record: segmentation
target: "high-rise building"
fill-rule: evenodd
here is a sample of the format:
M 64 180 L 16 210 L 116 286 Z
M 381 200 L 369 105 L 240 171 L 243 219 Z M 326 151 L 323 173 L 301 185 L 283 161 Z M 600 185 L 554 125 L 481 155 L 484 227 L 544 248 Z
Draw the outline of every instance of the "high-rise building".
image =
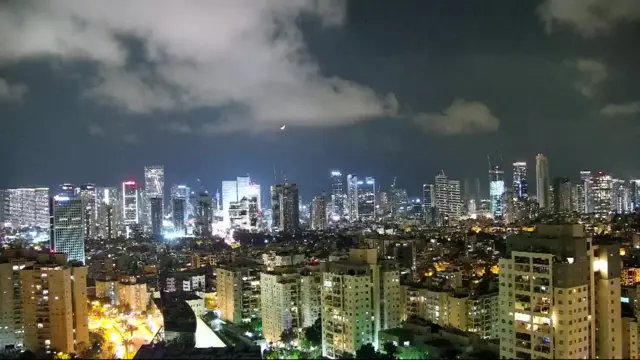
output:
M 549 172 L 548 161 L 547 157 L 539 153 L 536 157 L 536 179 L 537 197 L 540 209 L 546 208 L 550 206 L 551 199 L 550 192 L 550 181 Z
M 436 209 L 438 218 L 436 222 L 441 224 L 441 218 L 450 221 L 457 222 L 461 215 L 461 211 L 462 207 L 460 195 L 460 181 L 456 180 L 451 180 L 443 173 L 435 177 L 435 186 L 434 188 Z
M 580 171 L 580 180 L 584 190 L 584 213 L 591 213 L 593 210 L 592 188 L 591 183 L 593 176 L 592 172 L 587 170 L 582 170 L 584 171 Z
M 605 217 L 611 214 L 613 207 L 613 178 L 609 175 L 599 170 L 590 180 L 589 196 L 590 204 L 590 210 L 598 216 Z
M 615 213 L 622 214 L 630 212 L 632 208 L 631 202 L 631 198 L 630 187 L 624 180 L 618 179 L 613 179 L 612 188 L 612 211 Z
M 49 188 L 18 188 L 16 189 L 8 189 L 2 191 L 2 208 L 0 209 L 3 213 L 3 220 L 10 223 L 12 227 L 36 226 L 46 230 L 49 226 Z
M 185 234 L 185 218 L 186 198 L 174 198 L 172 201 L 172 210 L 173 212 L 172 217 L 173 221 L 174 231 L 181 234 Z
M 68 197 L 59 195 L 51 198 L 51 203 L 50 207 L 51 215 L 51 232 L 50 236 L 51 248 L 56 252 L 66 254 L 68 261 L 77 261 L 85 264 L 85 233 L 86 229 L 85 222 L 85 205 L 82 197 Z
M 358 209 L 358 219 L 362 221 L 375 221 L 376 217 L 376 194 L 375 179 L 372 177 L 365 177 L 364 180 L 358 180 L 357 185 Z
M 568 212 L 572 211 L 572 185 L 570 179 L 565 177 L 558 177 L 554 179 L 554 183 L 553 188 L 554 188 L 553 197 L 554 211 L 557 213 Z
M 402 218 L 406 217 L 408 209 L 409 203 L 408 195 L 406 189 L 397 188 L 394 181 L 389 192 L 390 196 L 390 211 L 391 215 L 397 218 Z
M 121 198 L 119 197 L 117 188 L 107 187 L 96 187 L 97 229 L 98 227 L 97 233 L 100 238 L 107 239 L 113 239 L 117 235 L 122 223 L 122 213 Z
M 356 175 L 350 174 L 347 177 L 347 201 L 346 212 L 348 216 L 350 221 L 354 221 L 358 220 L 358 180 Z
M 76 196 L 82 197 L 83 204 L 85 207 L 83 217 L 84 215 L 85 227 L 85 237 L 88 239 L 93 239 L 97 237 L 98 226 L 97 225 L 98 216 L 97 212 L 98 208 L 97 203 L 97 190 L 94 184 L 82 184 L 76 188 Z
M 574 184 L 572 190 L 572 209 L 580 213 L 586 213 L 585 192 L 584 183 Z
M 331 178 L 331 209 L 330 214 L 333 219 L 339 219 L 343 217 L 345 213 L 345 198 L 342 172 L 339 170 L 332 170 L 330 174 Z
M 210 194 L 205 191 L 197 194 L 195 206 L 196 210 L 195 218 L 196 220 L 195 227 L 196 225 L 196 231 L 199 236 L 211 236 L 212 216 L 212 198 Z
M 222 181 L 222 204 L 223 218 L 226 224 L 230 223 L 229 222 L 229 207 L 231 202 L 238 202 L 238 188 L 237 181 Z
M 513 188 L 514 196 L 518 198 L 527 198 L 528 196 L 527 166 L 527 162 L 514 162 L 512 166 L 513 166 Z
M 24 347 L 34 352 L 39 350 L 58 351 L 65 353 L 80 353 L 85 346 L 90 346 L 89 341 L 87 295 L 87 267 L 68 264 L 63 254 L 54 254 L 38 254 L 35 262 L 26 266 L 20 270 L 21 298 L 24 322 Z
M 278 184 L 271 187 L 271 193 L 272 225 L 275 231 L 289 233 L 293 233 L 297 231 L 299 227 L 300 219 L 299 194 L 297 185 L 294 183 L 287 183 L 283 184 Z
M 236 202 L 244 197 L 247 197 L 247 199 L 250 195 L 250 191 L 251 180 L 249 176 L 245 176 L 247 177 L 237 177 L 236 183 L 237 189 L 236 188 L 237 194 L 236 196 L 237 198 Z
M 164 166 L 160 165 L 153 165 L 151 166 L 145 166 L 144 170 L 145 178 L 145 194 L 147 198 L 164 198 Z
M 151 226 L 151 232 L 153 236 L 157 239 L 161 238 L 162 233 L 163 217 L 163 199 L 159 197 L 149 197 L 150 206 Z
M 131 232 L 131 226 L 139 224 L 139 200 L 138 189 L 137 185 L 135 181 L 125 181 L 122 185 L 122 194 L 123 220 L 123 224 L 126 228 L 126 233 L 128 237 Z
M 231 264 L 229 265 L 221 265 L 216 268 L 217 280 L 217 299 L 216 303 L 220 311 L 221 318 L 225 321 L 237 324 L 244 322 L 248 322 L 252 319 L 260 318 L 261 309 L 260 300 L 260 270 L 252 266 L 247 266 Z
M 525 235 L 507 237 L 507 252 L 499 262 L 500 270 L 500 333 L 501 357 L 509 359 L 552 359 L 556 358 L 567 359 L 619 359 L 630 358 L 629 353 L 623 353 L 624 343 L 622 331 L 619 244 L 601 243 L 586 237 L 583 225 L 550 225 L 538 224 L 534 233 Z
M 69 183 L 65 183 L 61 185 L 60 186 L 58 190 L 54 195 L 57 195 L 71 197 L 76 195 L 77 191 L 78 190 L 76 185 Z
M 491 206 L 491 214 L 494 219 L 500 218 L 504 216 L 505 212 L 505 195 L 504 172 L 500 166 L 493 166 L 489 171 L 489 180 L 490 188 L 489 190 Z
M 260 225 L 258 210 L 258 197 L 255 195 L 249 197 L 245 196 L 240 199 L 236 202 L 231 202 L 229 206 L 230 227 L 233 229 L 239 229 L 252 232 L 257 231 Z
M 435 197 L 435 186 L 432 184 L 423 184 L 422 197 L 423 211 L 425 223 L 432 226 L 435 222 L 437 217 Z
M 326 268 L 323 272 L 323 283 L 321 296 L 322 310 L 322 348 L 323 356 L 334 359 L 339 358 L 347 354 L 354 354 L 362 345 L 371 344 L 378 349 L 378 331 L 399 327 L 401 323 L 401 302 L 399 278 L 400 273 L 395 261 L 378 260 L 377 249 L 350 249 L 350 260 L 328 263 Z
M 632 208 L 631 210 L 633 211 L 639 208 L 640 208 L 640 180 L 636 179 L 632 180 L 630 180 L 630 185 L 629 183 L 630 191 L 630 200 Z
M 311 227 L 315 230 L 323 230 L 327 229 L 327 202 L 326 195 L 323 194 L 322 196 L 317 196 L 313 198 L 312 205 L 312 212 L 311 216 L 312 218 L 312 222 Z

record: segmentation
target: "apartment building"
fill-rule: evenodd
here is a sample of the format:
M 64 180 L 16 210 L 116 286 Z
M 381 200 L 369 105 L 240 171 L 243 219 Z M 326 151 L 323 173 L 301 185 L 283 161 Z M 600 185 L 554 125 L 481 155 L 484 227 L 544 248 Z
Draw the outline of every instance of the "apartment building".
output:
M 261 309 L 260 302 L 260 269 L 254 265 L 230 264 L 225 265 L 220 265 L 216 268 L 217 278 L 217 301 L 221 314 L 223 320 L 234 323 L 248 322 L 253 318 L 259 318 Z
M 507 238 L 507 251 L 500 260 L 500 354 L 503 359 L 558 358 L 570 359 L 587 358 L 601 358 L 616 359 L 629 358 L 632 354 L 624 352 L 622 330 L 620 277 L 621 269 L 619 245 L 586 238 L 583 225 L 538 225 L 535 232 Z
M 331 358 L 338 358 L 346 354 L 354 354 L 362 345 L 370 343 L 378 349 L 378 331 L 398 327 L 401 322 L 401 312 L 399 274 L 397 263 L 393 261 L 378 260 L 378 255 L 376 249 L 351 249 L 348 260 L 329 263 L 323 273 L 323 280 L 321 296 L 322 318 L 322 345 L 323 356 Z
M 477 295 L 471 295 L 444 290 L 433 289 L 420 285 L 402 285 L 403 320 L 414 318 L 420 318 L 441 326 L 451 327 L 477 334 L 484 339 L 498 339 L 499 306 L 498 293 L 492 293 Z
M 122 281 L 116 284 L 118 296 L 118 304 L 126 304 L 130 305 L 133 312 L 139 312 L 146 311 L 148 304 L 149 306 L 150 297 L 146 283 L 135 283 L 135 281 L 130 281 L 124 282 Z
M 293 267 L 283 267 L 272 270 L 263 271 L 260 276 L 261 311 L 263 330 L 263 335 L 268 342 L 279 342 L 284 330 L 297 331 L 312 325 L 319 315 L 320 311 L 321 267 L 307 267 L 301 270 Z
M 23 311 L 20 288 L 21 288 L 20 275 L 20 271 L 26 267 L 35 264 L 34 253 L 29 254 L 23 249 L 11 249 L 3 252 L 0 258 L 0 348 L 15 346 L 17 348 L 21 348 L 24 343 L 24 330 Z
M 37 254 L 35 262 L 26 266 L 20 270 L 21 296 L 24 324 L 24 347 L 32 351 L 53 349 L 67 353 L 77 353 L 89 345 L 87 291 L 86 281 L 87 275 L 87 268 L 82 266 L 68 266 L 65 254 L 53 253 L 55 254 Z

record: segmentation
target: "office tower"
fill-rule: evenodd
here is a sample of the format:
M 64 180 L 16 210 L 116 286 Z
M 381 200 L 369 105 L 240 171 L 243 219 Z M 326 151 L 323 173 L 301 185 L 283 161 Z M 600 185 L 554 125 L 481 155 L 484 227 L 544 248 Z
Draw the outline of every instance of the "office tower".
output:
M 500 333 L 501 357 L 510 358 L 559 358 L 566 359 L 599 358 L 618 359 L 627 358 L 628 354 L 622 354 L 620 275 L 620 255 L 619 245 L 608 242 L 599 243 L 597 239 L 586 238 L 583 225 L 551 225 L 537 224 L 535 233 L 507 238 L 507 254 L 499 261 L 500 275 L 501 329 Z
M 157 239 L 161 238 L 162 233 L 163 217 L 163 199 L 159 197 L 149 197 L 150 205 L 151 227 L 152 231 L 151 232 L 153 236 Z
M 49 188 L 18 188 L 16 189 L 9 189 L 2 191 L 2 208 L 0 209 L 3 213 L 3 220 L 10 223 L 12 227 L 35 226 L 45 229 L 49 228 Z
M 613 207 L 613 180 L 611 176 L 599 170 L 591 179 L 589 183 L 590 187 L 589 190 L 590 212 L 595 214 L 601 217 L 605 217 L 611 214 Z
M 211 236 L 212 212 L 212 199 L 209 193 L 205 191 L 198 194 L 196 198 L 195 209 L 195 219 L 196 233 L 200 236 Z
M 513 188 L 514 196 L 520 199 L 528 197 L 528 192 L 527 169 L 527 162 L 514 162 L 512 166 L 513 166 Z
M 247 200 L 255 202 L 256 207 L 258 212 L 262 209 L 261 196 L 261 188 L 260 184 L 255 183 L 253 180 L 251 180 L 247 190 Z M 241 201 L 241 198 L 237 199 Z
M 144 170 L 145 178 L 145 194 L 147 199 L 153 198 L 157 198 L 164 199 L 164 166 L 160 165 L 153 165 L 151 166 L 145 166 Z
M 191 191 L 189 187 L 185 185 L 173 185 L 171 191 L 171 200 L 176 199 L 185 199 L 184 210 L 184 220 L 189 219 L 194 214 L 193 205 L 191 202 Z M 172 210 L 171 210 L 173 215 L 173 208 Z M 173 205 L 173 201 L 171 204 Z
M 395 186 L 395 179 L 389 192 L 390 196 L 390 209 L 391 215 L 397 218 L 402 218 L 406 216 L 409 204 L 408 195 L 406 189 L 400 189 Z
M 233 229 L 237 229 L 254 232 L 257 231 L 260 224 L 258 206 L 258 197 L 255 195 L 247 197 L 247 196 L 242 197 L 239 201 L 230 203 L 229 207 L 230 227 Z
M 494 219 L 501 218 L 504 214 L 505 211 L 504 206 L 504 197 L 505 193 L 504 176 L 504 171 L 498 166 L 493 166 L 489 171 L 489 178 L 490 190 L 489 188 L 491 207 L 491 214 Z
M 236 194 L 237 199 L 236 202 L 244 197 L 249 197 L 251 180 L 249 176 L 245 176 L 247 177 L 237 177 L 236 183 L 237 189 L 237 196 Z
M 557 213 L 569 212 L 572 211 L 572 185 L 570 179 L 565 177 L 555 177 L 553 189 L 554 187 L 553 197 L 554 211 Z
M 349 217 L 349 221 L 354 221 L 358 220 L 358 180 L 356 175 L 349 174 L 347 177 L 347 203 L 346 212 Z
M 107 187 L 96 187 L 96 210 L 97 218 L 96 222 L 97 228 L 97 236 L 104 239 L 114 239 L 121 227 L 122 213 L 120 203 L 121 198 L 118 195 L 117 188 Z
M 547 157 L 539 153 L 536 157 L 536 179 L 537 197 L 540 209 L 543 209 L 549 207 L 551 200 L 549 189 L 551 184 L 550 183 L 548 163 Z
M 361 346 L 370 343 L 378 350 L 378 331 L 398 327 L 401 323 L 401 312 L 399 274 L 397 264 L 393 261 L 378 260 L 377 249 L 350 249 L 350 260 L 328 263 L 326 268 L 323 272 L 323 283 L 321 300 L 322 306 L 322 351 L 324 356 L 334 359 L 342 357 L 347 354 L 354 354 Z
M 60 186 L 58 190 L 54 195 L 57 195 L 71 197 L 75 196 L 77 192 L 77 188 L 75 184 L 66 183 L 61 185 Z
M 79 197 L 56 196 L 51 198 L 50 212 L 51 214 L 51 233 L 50 237 L 51 247 L 55 252 L 66 254 L 68 261 L 77 261 L 85 264 L 85 233 L 86 229 L 85 222 L 85 205 L 83 199 Z
M 372 177 L 365 177 L 365 180 L 358 180 L 357 185 L 358 209 L 358 219 L 361 221 L 375 221 L 376 217 L 376 196 L 375 179 Z
M 231 202 L 238 202 L 238 189 L 236 181 L 222 181 L 222 204 L 223 218 L 226 224 L 230 223 L 229 222 L 229 206 Z
M 345 199 L 343 181 L 343 176 L 340 170 L 332 170 L 330 179 L 331 181 L 331 209 L 330 213 L 332 218 L 338 219 L 342 218 L 345 214 Z
M 139 223 L 139 203 L 138 188 L 136 182 L 132 181 L 125 181 L 122 185 L 122 196 L 123 218 L 123 225 L 127 227 L 127 237 L 130 232 L 130 227 Z
M 272 224 L 274 231 L 289 233 L 293 233 L 298 230 L 300 219 L 300 205 L 298 188 L 295 183 L 287 183 L 271 186 L 271 194 Z
M 97 223 L 98 218 L 97 213 L 97 191 L 94 184 L 82 184 L 76 188 L 76 196 L 81 197 L 85 208 L 83 213 L 85 228 L 85 235 L 86 239 L 93 239 L 97 237 L 97 232 L 98 228 Z
M 312 229 L 317 230 L 323 230 L 327 229 L 327 202 L 326 195 L 323 194 L 322 196 L 317 196 L 313 198 L 312 205 Z
M 630 180 L 630 185 L 629 183 L 630 190 L 630 194 L 631 210 L 634 211 L 640 207 L 640 180 L 634 179 L 635 180 Z
M 447 219 L 450 221 L 457 222 L 460 218 L 462 206 L 460 196 L 460 182 L 457 180 L 451 180 L 443 173 L 435 177 L 435 185 L 434 189 L 435 199 L 435 204 L 438 218 L 437 223 L 441 222 L 440 218 Z
M 429 225 L 433 225 L 436 219 L 436 213 L 435 192 L 435 188 L 433 184 L 423 184 L 422 197 L 422 203 L 424 208 L 423 211 L 425 223 Z
M 581 213 L 586 213 L 585 195 L 585 191 L 583 183 L 573 185 L 571 197 L 572 197 L 572 210 Z
M 68 264 L 63 254 L 56 253 L 52 254 L 38 254 L 35 262 L 20 269 L 21 299 L 24 317 L 24 344 L 25 348 L 34 352 L 40 350 L 54 350 L 65 353 L 80 353 L 89 343 L 87 295 L 87 267 Z
M 592 172 L 587 170 L 582 170 L 584 171 L 580 171 L 580 181 L 583 186 L 584 190 L 584 213 L 591 213 L 593 205 L 592 202 L 592 188 L 591 183 L 593 176 Z
M 252 319 L 259 319 L 261 307 L 260 300 L 260 270 L 250 265 L 231 264 L 229 265 L 221 265 L 216 268 L 217 280 L 217 299 L 216 303 L 220 311 L 221 318 L 225 321 L 237 324 L 248 322 Z
M 630 188 L 624 180 L 618 179 L 613 179 L 612 186 L 612 211 L 615 213 L 622 214 L 627 213 L 631 211 L 630 196 Z
M 172 212 L 173 210 L 172 217 L 173 221 L 174 231 L 184 235 L 186 231 L 185 222 L 185 217 L 186 199 L 182 198 L 174 198 L 172 201 Z

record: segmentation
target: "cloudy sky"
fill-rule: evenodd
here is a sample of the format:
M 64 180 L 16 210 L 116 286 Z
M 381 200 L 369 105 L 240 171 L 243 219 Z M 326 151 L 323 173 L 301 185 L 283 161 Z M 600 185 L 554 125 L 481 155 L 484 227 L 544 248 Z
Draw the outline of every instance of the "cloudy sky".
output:
M 461 0 L 411 1 L 365 0 L 345 1 L 323 0 L 111 0 L 19 0 L 2 2 L 0 9 L 0 145 L 4 166 L 0 176 L 0 187 L 51 186 L 64 182 L 90 182 L 112 186 L 126 178 L 141 179 L 143 165 L 165 164 L 167 184 L 201 180 L 210 191 L 219 187 L 219 181 L 249 173 L 265 185 L 272 182 L 274 167 L 299 184 L 305 197 L 327 189 L 329 168 L 376 177 L 384 188 L 394 179 L 416 196 L 420 186 L 441 171 L 461 179 L 487 178 L 487 155 L 502 155 L 506 169 L 512 161 L 526 160 L 532 165 L 537 152 L 548 155 L 552 176 L 577 177 L 579 169 L 604 169 L 625 178 L 640 177 L 635 145 L 640 137 L 640 46 L 640 0 Z

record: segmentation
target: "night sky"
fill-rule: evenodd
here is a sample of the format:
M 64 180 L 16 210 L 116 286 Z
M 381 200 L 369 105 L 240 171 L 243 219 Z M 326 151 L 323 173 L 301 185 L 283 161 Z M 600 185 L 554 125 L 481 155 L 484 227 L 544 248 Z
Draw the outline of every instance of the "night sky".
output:
M 510 182 L 512 161 L 528 161 L 530 182 L 535 174 L 535 155 L 542 152 L 549 157 L 550 175 L 577 178 L 579 169 L 603 169 L 625 179 L 640 177 L 637 148 L 640 131 L 640 0 L 556 0 L 538 1 L 488 0 L 361 0 L 349 2 L 328 0 L 139 1 L 17 0 L 0 4 L 0 149 L 2 156 L 0 187 L 52 186 L 67 182 L 115 186 L 125 179 L 142 180 L 144 165 L 164 164 L 167 188 L 177 182 L 194 185 L 197 177 L 212 192 L 220 187 L 220 181 L 248 173 L 264 186 L 272 184 L 274 167 L 300 186 L 301 194 L 307 198 L 329 188 L 329 169 L 375 177 L 384 190 L 396 175 L 398 184 L 414 195 L 441 170 L 456 179 L 487 179 L 487 154 L 502 158 Z

